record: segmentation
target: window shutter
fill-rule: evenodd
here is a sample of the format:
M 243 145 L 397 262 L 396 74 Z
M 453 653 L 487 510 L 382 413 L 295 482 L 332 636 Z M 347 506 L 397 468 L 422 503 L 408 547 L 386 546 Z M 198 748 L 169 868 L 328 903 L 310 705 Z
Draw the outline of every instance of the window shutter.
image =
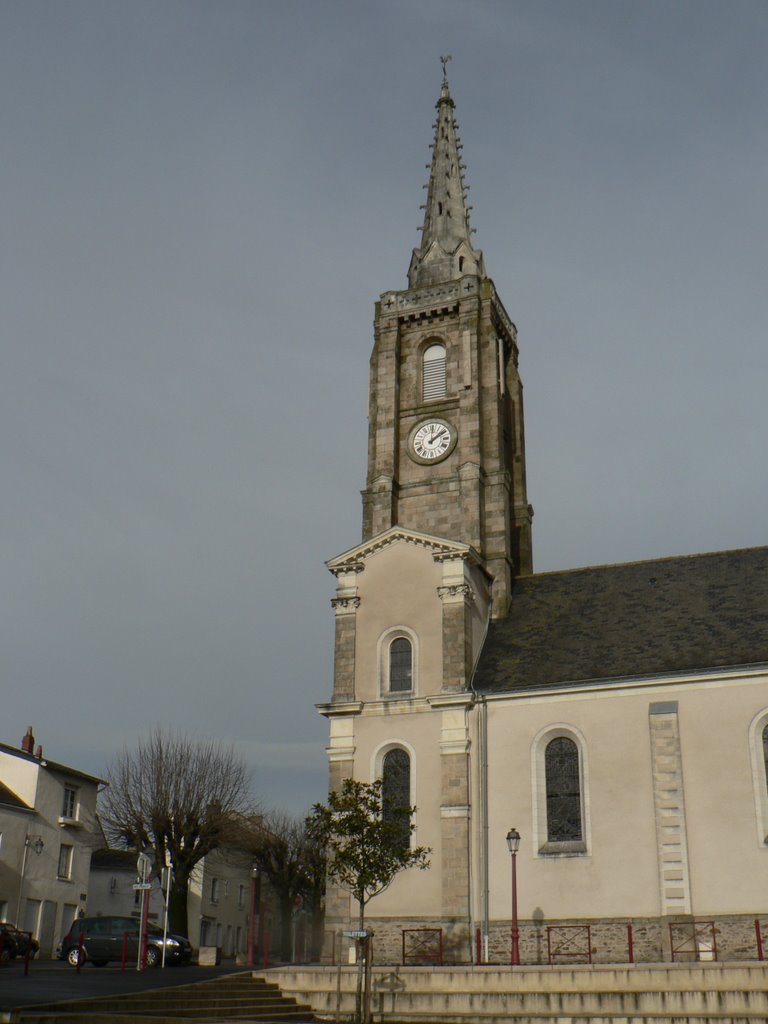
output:
M 430 346 L 425 350 L 423 358 L 423 401 L 430 401 L 445 398 L 447 393 L 446 382 L 446 359 L 445 348 L 441 345 L 437 344 Z

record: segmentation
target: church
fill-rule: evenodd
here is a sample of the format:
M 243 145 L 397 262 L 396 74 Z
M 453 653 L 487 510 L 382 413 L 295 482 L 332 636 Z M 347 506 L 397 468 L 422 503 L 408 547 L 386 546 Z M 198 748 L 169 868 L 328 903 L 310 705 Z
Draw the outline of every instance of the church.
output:
M 347 778 L 384 780 L 385 791 L 415 808 L 413 842 L 432 849 L 428 871 L 406 870 L 367 908 L 377 963 L 400 962 L 405 936 L 438 936 L 443 963 L 510 962 L 510 931 L 517 922 L 519 963 L 761 959 L 768 923 L 768 547 L 536 574 L 532 566 L 532 509 L 527 496 L 522 382 L 518 370 L 518 336 L 472 237 L 454 102 L 444 75 L 438 103 L 421 243 L 412 253 L 405 290 L 385 291 L 376 304 L 374 342 L 370 365 L 367 481 L 363 494 L 363 541 L 326 563 L 336 579 L 333 696 L 318 708 L 328 720 L 330 790 Z M 328 895 L 326 929 L 347 929 L 358 914 L 347 893 L 335 889 Z

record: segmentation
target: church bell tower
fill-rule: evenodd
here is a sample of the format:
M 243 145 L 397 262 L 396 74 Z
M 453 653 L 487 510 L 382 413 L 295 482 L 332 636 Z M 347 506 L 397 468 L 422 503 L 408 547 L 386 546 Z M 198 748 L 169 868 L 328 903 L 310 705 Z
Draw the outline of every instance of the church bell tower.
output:
M 531 572 L 531 510 L 526 497 L 522 398 L 516 330 L 486 273 L 482 252 L 473 245 L 453 99 L 444 73 L 437 109 L 420 245 L 412 252 L 406 290 L 385 292 L 376 305 L 375 338 L 370 367 L 368 477 L 363 496 L 363 542 L 325 563 L 336 578 L 334 678 L 332 700 L 317 707 L 329 719 L 329 789 L 338 791 L 346 778 L 381 778 L 387 797 L 418 808 L 419 842 L 433 849 L 433 872 L 405 872 L 377 902 L 376 934 L 379 947 L 397 956 L 407 921 L 441 922 L 446 960 L 465 962 L 470 953 L 473 900 L 471 871 L 474 773 L 469 764 L 477 745 L 472 680 L 491 617 L 503 618 L 508 612 L 513 577 Z M 346 927 L 351 915 L 349 894 L 333 888 L 327 897 L 326 927 Z
M 527 502 L 523 426 L 522 384 L 518 372 L 517 332 L 485 270 L 482 252 L 473 246 L 460 142 L 448 82 L 444 73 L 437 109 L 420 246 L 412 252 L 406 290 L 384 292 L 376 306 L 374 346 L 370 366 L 368 473 L 363 498 L 363 540 L 368 540 L 396 525 L 472 546 L 493 579 L 493 616 L 502 618 L 507 612 L 512 577 L 532 572 L 531 535 L 532 508 Z

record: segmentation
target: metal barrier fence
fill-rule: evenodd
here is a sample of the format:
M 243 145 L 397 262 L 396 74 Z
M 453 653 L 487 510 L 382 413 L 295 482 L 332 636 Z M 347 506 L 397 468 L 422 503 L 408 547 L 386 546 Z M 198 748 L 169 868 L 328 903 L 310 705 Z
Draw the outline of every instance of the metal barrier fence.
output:
M 402 933 L 402 965 L 407 966 L 443 965 L 443 932 L 441 928 L 429 929 L 405 929 Z

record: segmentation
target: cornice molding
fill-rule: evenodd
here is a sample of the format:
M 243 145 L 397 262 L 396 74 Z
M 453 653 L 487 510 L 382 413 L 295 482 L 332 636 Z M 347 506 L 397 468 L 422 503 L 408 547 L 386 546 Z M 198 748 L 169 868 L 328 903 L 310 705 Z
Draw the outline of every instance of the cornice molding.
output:
M 432 550 L 434 560 L 438 562 L 454 559 L 460 559 L 474 565 L 483 565 L 480 555 L 469 545 L 400 527 L 394 526 L 344 553 L 326 562 L 326 566 L 334 576 L 363 571 L 365 558 L 398 542 L 413 544 Z
M 359 608 L 361 601 L 361 597 L 356 596 L 352 597 L 335 597 L 331 599 L 331 604 L 337 614 L 348 614 L 354 612 Z
M 318 703 L 315 706 L 319 713 L 325 717 L 350 716 L 359 715 L 363 708 L 363 702 L 357 701 L 346 701 L 335 703 Z
M 441 694 L 427 697 L 426 699 L 429 704 L 434 710 L 453 709 L 464 707 L 469 708 L 475 703 L 475 694 L 471 691 L 461 691 L 457 693 Z
M 572 695 L 592 696 L 602 698 L 607 694 L 628 693 L 639 690 L 662 693 L 670 687 L 687 686 L 710 688 L 730 685 L 735 681 L 764 686 L 768 680 L 768 666 L 759 664 L 754 666 L 735 669 L 715 669 L 698 672 L 661 674 L 638 677 L 618 677 L 614 679 L 589 680 L 565 682 L 554 685 L 524 689 L 482 692 L 478 695 L 483 702 L 514 701 L 526 701 L 535 702 L 555 699 L 562 700 Z
M 437 591 L 438 595 L 444 603 L 451 603 L 459 601 L 464 601 L 473 602 L 475 599 L 475 594 L 472 588 L 469 584 L 464 583 L 462 584 L 438 586 Z

